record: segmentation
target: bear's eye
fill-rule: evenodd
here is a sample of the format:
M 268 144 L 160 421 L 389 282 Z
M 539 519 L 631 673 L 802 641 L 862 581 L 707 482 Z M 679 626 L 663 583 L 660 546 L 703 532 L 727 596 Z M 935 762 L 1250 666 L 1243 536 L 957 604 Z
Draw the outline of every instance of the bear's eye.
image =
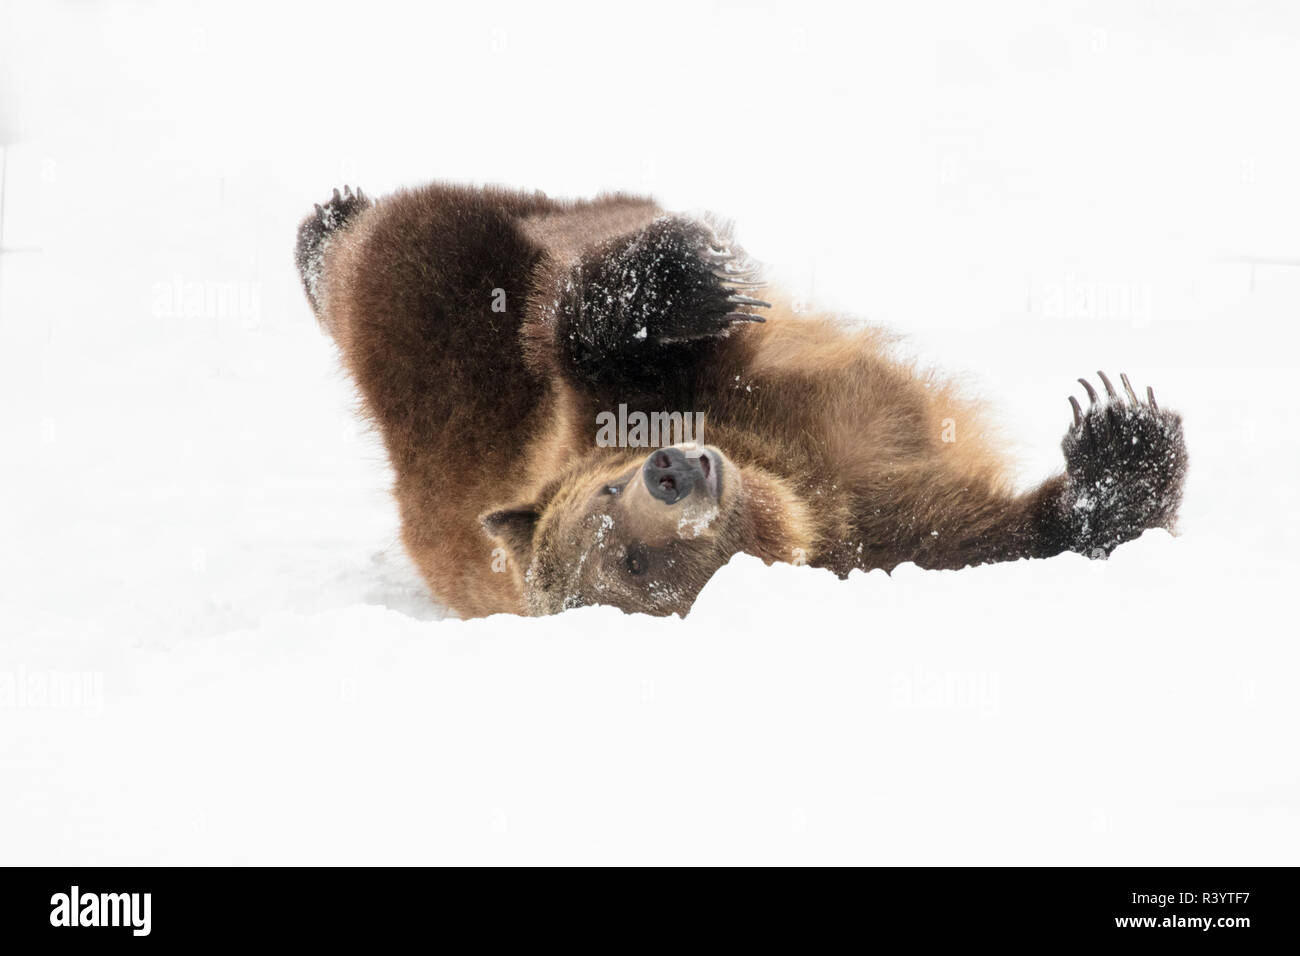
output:
M 613 484 L 607 485 L 603 488 L 603 494 L 608 495 L 616 495 L 622 492 L 622 486 Z
M 625 564 L 627 569 L 633 576 L 640 576 L 646 572 L 649 563 L 647 550 L 641 545 L 633 544 L 626 549 Z

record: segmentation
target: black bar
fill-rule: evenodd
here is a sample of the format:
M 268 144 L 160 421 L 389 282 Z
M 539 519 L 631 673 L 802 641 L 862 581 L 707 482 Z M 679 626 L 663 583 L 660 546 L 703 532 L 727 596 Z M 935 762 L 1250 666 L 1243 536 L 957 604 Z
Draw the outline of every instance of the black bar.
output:
M 853 945 L 896 939 L 914 942 L 1033 942 L 1055 944 L 1213 945 L 1218 949 L 1294 943 L 1298 936 L 1297 878 L 1295 869 L 1170 868 L 1158 869 L 847 869 L 813 875 L 671 872 L 605 875 L 493 874 L 493 878 L 421 869 L 132 868 L 30 869 L 1 870 L 0 924 L 8 953 L 13 942 L 46 945 L 75 938 L 78 945 L 198 942 L 207 945 L 271 942 L 396 945 L 415 937 L 430 943 L 450 943 L 465 932 L 483 943 L 517 931 L 534 946 L 590 941 L 610 950 L 657 940 L 663 943 L 760 941 L 809 949 L 839 939 Z M 51 925 L 65 918 L 74 885 L 85 921 L 117 918 L 118 926 Z M 143 933 L 144 894 L 149 894 L 147 934 Z

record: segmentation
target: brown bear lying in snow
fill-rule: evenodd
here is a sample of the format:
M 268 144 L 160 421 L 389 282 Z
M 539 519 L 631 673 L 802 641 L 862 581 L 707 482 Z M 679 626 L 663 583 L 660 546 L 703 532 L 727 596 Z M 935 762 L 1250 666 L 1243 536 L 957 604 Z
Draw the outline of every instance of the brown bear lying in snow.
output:
M 1064 439 L 1065 472 L 1024 494 L 1011 493 L 998 451 L 980 437 L 977 409 L 936 380 L 889 356 L 882 335 L 759 300 L 754 267 L 720 225 L 668 215 L 648 200 L 618 195 L 574 203 L 506 190 L 433 185 L 374 200 L 346 188 L 302 222 L 296 258 L 312 308 L 336 341 L 392 459 L 406 547 L 437 598 L 461 616 L 550 613 L 594 603 L 654 614 L 686 613 L 708 578 L 736 552 L 847 572 L 912 562 L 928 569 L 1075 552 L 1101 557 L 1149 527 L 1170 527 L 1176 517 L 1187 459 L 1179 416 L 1134 393 L 1125 375 L 1120 394 L 1101 372 L 1102 398 L 1086 380 L 1087 409 L 1071 397 L 1073 422 Z M 674 443 L 670 428 L 642 428 L 647 419 L 666 426 L 702 421 L 707 433 Z

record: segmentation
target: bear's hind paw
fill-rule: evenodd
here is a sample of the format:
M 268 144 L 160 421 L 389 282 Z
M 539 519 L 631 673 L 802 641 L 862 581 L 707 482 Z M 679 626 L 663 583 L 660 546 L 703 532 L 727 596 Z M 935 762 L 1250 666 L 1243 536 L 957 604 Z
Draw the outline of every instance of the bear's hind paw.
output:
M 1121 395 L 1104 372 L 1097 372 L 1107 394 L 1103 399 L 1086 379 L 1079 379 L 1090 401 L 1086 410 L 1070 395 L 1074 423 L 1061 442 L 1067 465 L 1068 485 L 1064 504 L 1070 528 L 1071 549 L 1087 554 L 1109 554 L 1116 545 L 1139 536 L 1146 528 L 1173 526 L 1180 502 L 1187 458 L 1180 415 L 1157 406 L 1153 389 L 1148 386 L 1144 403 L 1125 374 L 1120 376 L 1125 395 Z
M 326 231 L 332 231 L 344 225 L 356 213 L 370 204 L 370 200 L 365 196 L 360 187 L 354 192 L 346 183 L 342 193 L 335 187 L 332 197 L 323 204 L 313 204 L 317 219 Z
M 336 187 L 331 198 L 323 204 L 314 204 L 314 214 L 308 214 L 300 224 L 295 251 L 295 259 L 305 291 L 314 310 L 319 308 L 318 291 L 325 249 L 331 236 L 359 212 L 372 204 L 359 188 L 354 192 L 345 184 L 342 195 Z

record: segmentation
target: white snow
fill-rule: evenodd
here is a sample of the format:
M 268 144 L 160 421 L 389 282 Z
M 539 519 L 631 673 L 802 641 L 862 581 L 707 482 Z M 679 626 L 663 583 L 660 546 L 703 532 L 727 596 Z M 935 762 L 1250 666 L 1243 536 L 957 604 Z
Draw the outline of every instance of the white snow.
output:
M 1296 11 L 1158 13 L 1120 5 L 1056 19 L 1027 3 L 906 13 L 731 8 L 636 23 L 628 41 L 610 8 L 556 18 L 540 9 L 370 10 L 357 30 L 403 25 L 327 64 L 316 53 L 344 21 L 319 9 L 260 11 L 257 32 L 224 11 L 107 5 L 27 9 L 0 31 L 0 126 L 10 137 L 0 309 L 0 856 L 4 864 L 435 862 L 1295 863 L 1300 846 L 1296 624 L 1300 273 L 1300 142 L 1282 101 L 1298 81 Z M 1077 556 L 940 573 L 905 567 L 839 581 L 826 572 L 737 557 L 712 580 L 685 622 L 588 607 L 548 619 L 446 620 L 401 553 L 382 449 L 354 418 L 352 392 L 307 307 L 291 258 L 296 221 L 345 182 L 374 194 L 431 178 L 497 181 L 576 196 L 613 188 L 652 191 L 673 209 L 713 208 L 739 222 L 738 240 L 802 298 L 876 319 L 909 336 L 906 348 L 987 396 L 1020 457 L 1025 485 L 1055 470 L 1076 376 L 1124 371 L 1185 417 L 1191 463 L 1180 538 L 1153 531 L 1101 562 Z M 733 103 L 696 95 L 699 71 L 665 74 L 662 50 L 704 65 L 722 48 L 758 61 Z M 732 152 L 718 119 L 761 132 L 762 148 Z M 256 295 L 160 295 L 196 283 L 203 292 L 245 282 Z

